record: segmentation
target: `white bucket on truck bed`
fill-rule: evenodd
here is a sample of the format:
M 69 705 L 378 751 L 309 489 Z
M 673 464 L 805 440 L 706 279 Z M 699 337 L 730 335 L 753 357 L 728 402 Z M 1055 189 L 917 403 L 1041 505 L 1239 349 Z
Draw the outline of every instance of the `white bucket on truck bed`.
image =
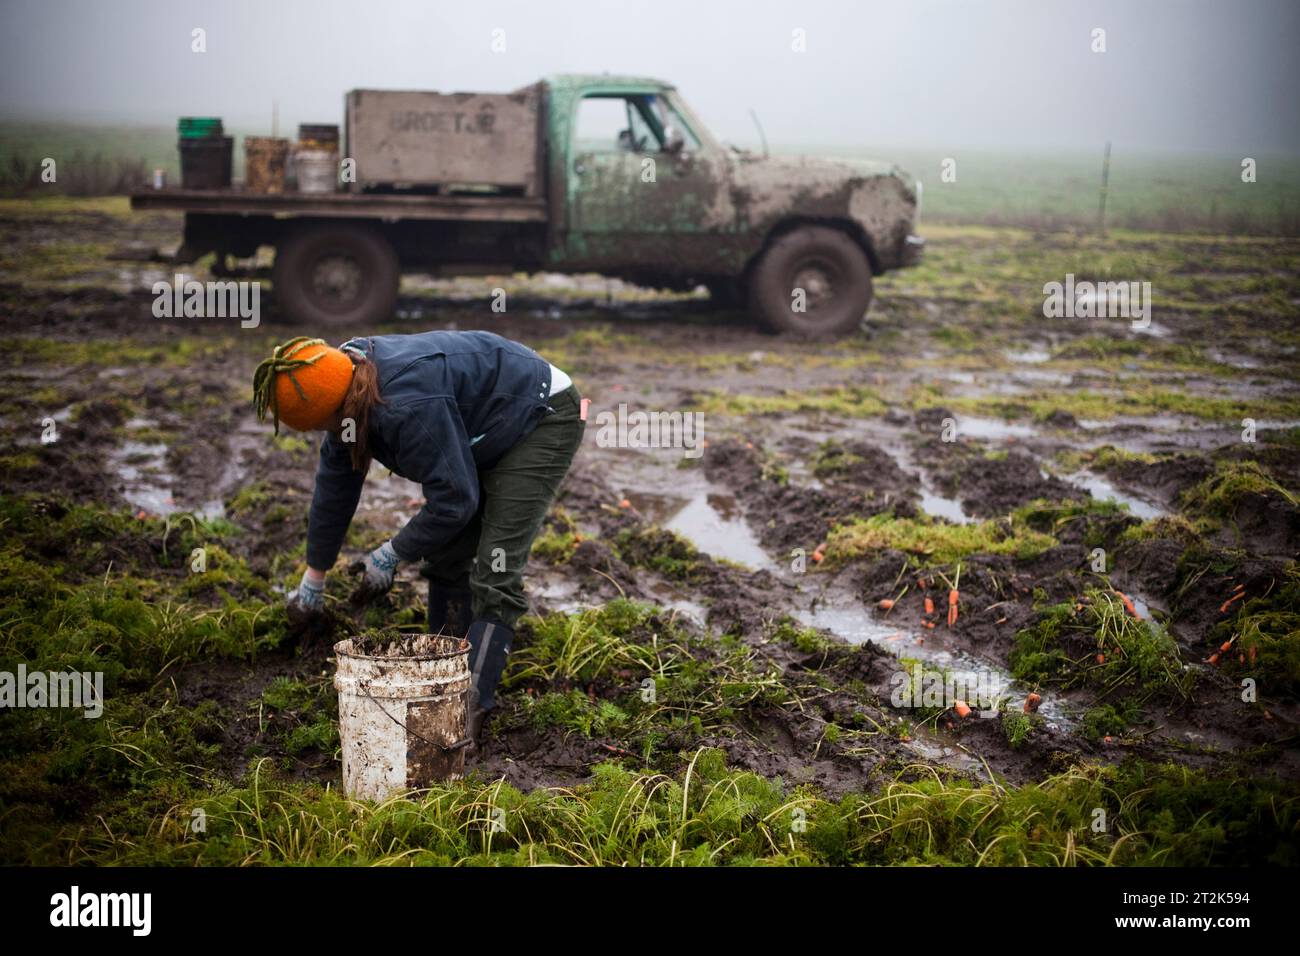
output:
M 338 692 L 344 790 L 352 798 L 380 800 L 404 791 L 425 788 L 437 782 L 458 779 L 463 775 L 467 693 L 471 684 L 467 640 L 421 635 L 407 640 L 388 657 L 386 650 L 375 654 L 361 652 L 350 638 L 334 645 L 338 663 L 334 684 Z
M 338 154 L 334 151 L 301 148 L 294 151 L 293 162 L 299 192 L 316 194 L 336 192 L 338 175 Z

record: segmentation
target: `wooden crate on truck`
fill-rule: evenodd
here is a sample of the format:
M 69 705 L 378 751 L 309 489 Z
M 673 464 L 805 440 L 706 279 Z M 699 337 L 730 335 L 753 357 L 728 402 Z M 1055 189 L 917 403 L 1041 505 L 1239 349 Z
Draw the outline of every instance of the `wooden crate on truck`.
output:
M 384 188 L 444 191 L 453 186 L 488 187 L 534 198 L 541 189 L 539 118 L 542 89 L 536 84 L 508 94 L 444 93 L 417 91 L 352 90 L 346 96 L 347 157 L 356 161 L 356 178 L 350 187 L 353 191 L 371 191 Z

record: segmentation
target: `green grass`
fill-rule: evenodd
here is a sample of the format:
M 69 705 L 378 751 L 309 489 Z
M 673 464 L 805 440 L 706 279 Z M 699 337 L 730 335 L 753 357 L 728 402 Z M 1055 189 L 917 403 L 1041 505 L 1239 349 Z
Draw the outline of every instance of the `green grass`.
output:
M 1067 601 L 1042 609 L 1034 623 L 1018 632 L 1009 659 L 1012 675 L 1031 684 L 1088 685 L 1098 688 L 1103 696 L 1121 690 L 1132 690 L 1144 698 L 1156 695 L 1185 699 L 1191 689 L 1192 675 L 1183 669 L 1176 644 L 1162 624 L 1132 617 L 1114 592 L 1092 587 L 1077 601 Z
M 752 707 L 795 703 L 792 691 L 779 680 L 776 672 L 743 643 L 725 638 L 689 636 L 665 613 L 654 607 L 617 598 L 598 609 L 527 619 L 526 635 L 511 656 L 511 664 L 503 682 L 505 688 L 532 692 L 523 700 L 522 718 L 540 729 L 557 728 L 587 736 L 613 737 L 648 758 L 667 740 L 685 740 L 704 732 L 732 736 L 737 718 Z
M 774 394 L 763 395 L 731 392 L 713 389 L 698 395 L 692 403 L 692 410 L 705 413 L 736 416 L 788 414 L 802 412 L 826 413 L 851 417 L 872 417 L 883 415 L 889 408 L 873 390 L 855 385 L 821 387 L 814 390 L 782 390 Z
M 1255 460 L 1217 462 L 1214 473 L 1197 485 L 1186 490 L 1181 497 L 1183 509 L 1191 517 L 1201 519 L 1202 523 L 1214 527 L 1234 519 L 1242 499 L 1251 495 L 1279 497 L 1293 507 L 1300 504 L 1300 499 L 1281 485 Z
M 1236 603 L 1230 609 L 1229 616 L 1215 625 L 1206 637 L 1207 653 L 1217 652 L 1225 641 L 1235 640 L 1233 647 L 1220 655 L 1220 668 L 1237 677 L 1256 677 L 1262 694 L 1271 697 L 1284 696 L 1294 699 L 1300 696 L 1300 566 L 1293 562 L 1271 584 L 1266 592 Z
M 1172 765 L 1130 764 L 1069 770 L 1019 789 L 930 776 L 886 782 L 876 794 L 851 794 L 835 801 L 728 767 L 721 751 L 702 749 L 692 754 L 683 771 L 669 776 L 606 764 L 596 767 L 591 783 L 522 793 L 502 781 L 440 785 L 410 800 L 397 798 L 378 804 L 348 800 L 334 791 L 277 780 L 266 762 L 258 762 L 245 785 L 207 794 L 154 786 L 131 803 L 114 803 L 95 824 L 51 826 L 49 839 L 11 846 L 25 862 L 194 865 L 349 864 L 399 866 L 424 865 L 907 865 L 1164 866 L 1296 864 L 1297 796 L 1275 780 L 1212 776 Z M 205 827 L 196 834 L 193 811 L 202 810 Z M 1098 833 L 1099 809 L 1107 823 Z
M 1107 421 L 1123 416 L 1134 417 L 1174 415 L 1237 426 L 1243 418 L 1290 419 L 1300 416 L 1300 397 L 1255 397 L 1247 399 L 1206 395 L 1164 388 L 1145 381 L 1132 381 L 1110 391 L 1085 389 L 1030 392 L 1014 395 L 951 396 L 920 391 L 914 403 L 916 408 L 945 407 L 960 413 L 1013 420 L 1027 417 L 1042 421 L 1061 411 L 1079 419 Z
M 1049 535 L 1033 530 L 1019 520 L 992 520 L 960 525 L 949 524 L 925 517 L 903 518 L 882 514 L 863 519 L 855 519 L 836 525 L 829 534 L 825 553 L 829 565 L 836 566 L 869 557 L 883 549 L 896 549 L 914 556 L 921 563 L 928 565 L 946 565 L 975 553 L 1009 554 L 1022 558 L 1033 557 L 1054 546 L 1057 541 Z

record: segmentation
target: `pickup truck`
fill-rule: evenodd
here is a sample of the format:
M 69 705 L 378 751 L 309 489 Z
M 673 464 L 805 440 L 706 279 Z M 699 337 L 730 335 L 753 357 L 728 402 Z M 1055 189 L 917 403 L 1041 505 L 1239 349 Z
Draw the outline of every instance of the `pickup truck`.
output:
M 175 261 L 191 262 L 203 255 L 250 257 L 263 245 L 276 248 L 272 277 L 277 304 L 298 322 L 340 326 L 371 323 L 391 316 L 403 269 L 439 275 L 505 274 L 516 272 L 598 273 L 650 287 L 687 291 L 703 285 L 723 308 L 742 308 L 770 330 L 820 338 L 844 335 L 858 329 L 873 296 L 873 276 L 917 262 L 924 242 L 915 232 L 921 185 L 892 164 L 797 157 L 770 158 L 719 143 L 670 84 L 654 79 L 605 75 L 558 75 L 511 94 L 450 94 L 353 90 L 345 97 L 346 120 L 342 167 L 351 160 L 352 173 L 336 192 L 260 194 L 243 189 L 151 189 L 132 193 L 132 208 L 183 211 L 185 236 Z

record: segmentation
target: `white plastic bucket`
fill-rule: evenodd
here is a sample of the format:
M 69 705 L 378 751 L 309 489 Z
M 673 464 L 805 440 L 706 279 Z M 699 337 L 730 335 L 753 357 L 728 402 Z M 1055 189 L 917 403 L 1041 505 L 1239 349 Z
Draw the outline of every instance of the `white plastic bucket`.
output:
M 331 193 L 336 190 L 338 175 L 338 153 L 333 151 L 306 149 L 299 149 L 294 152 L 293 161 L 298 191 L 304 193 Z
M 419 651 L 408 656 L 378 656 L 357 652 L 351 639 L 334 644 L 338 664 L 334 683 L 339 695 L 339 713 L 344 789 L 350 797 L 380 801 L 400 792 L 425 788 L 436 782 L 459 779 L 463 774 L 467 699 L 471 681 L 468 665 L 469 643 L 463 639 L 421 635 Z

